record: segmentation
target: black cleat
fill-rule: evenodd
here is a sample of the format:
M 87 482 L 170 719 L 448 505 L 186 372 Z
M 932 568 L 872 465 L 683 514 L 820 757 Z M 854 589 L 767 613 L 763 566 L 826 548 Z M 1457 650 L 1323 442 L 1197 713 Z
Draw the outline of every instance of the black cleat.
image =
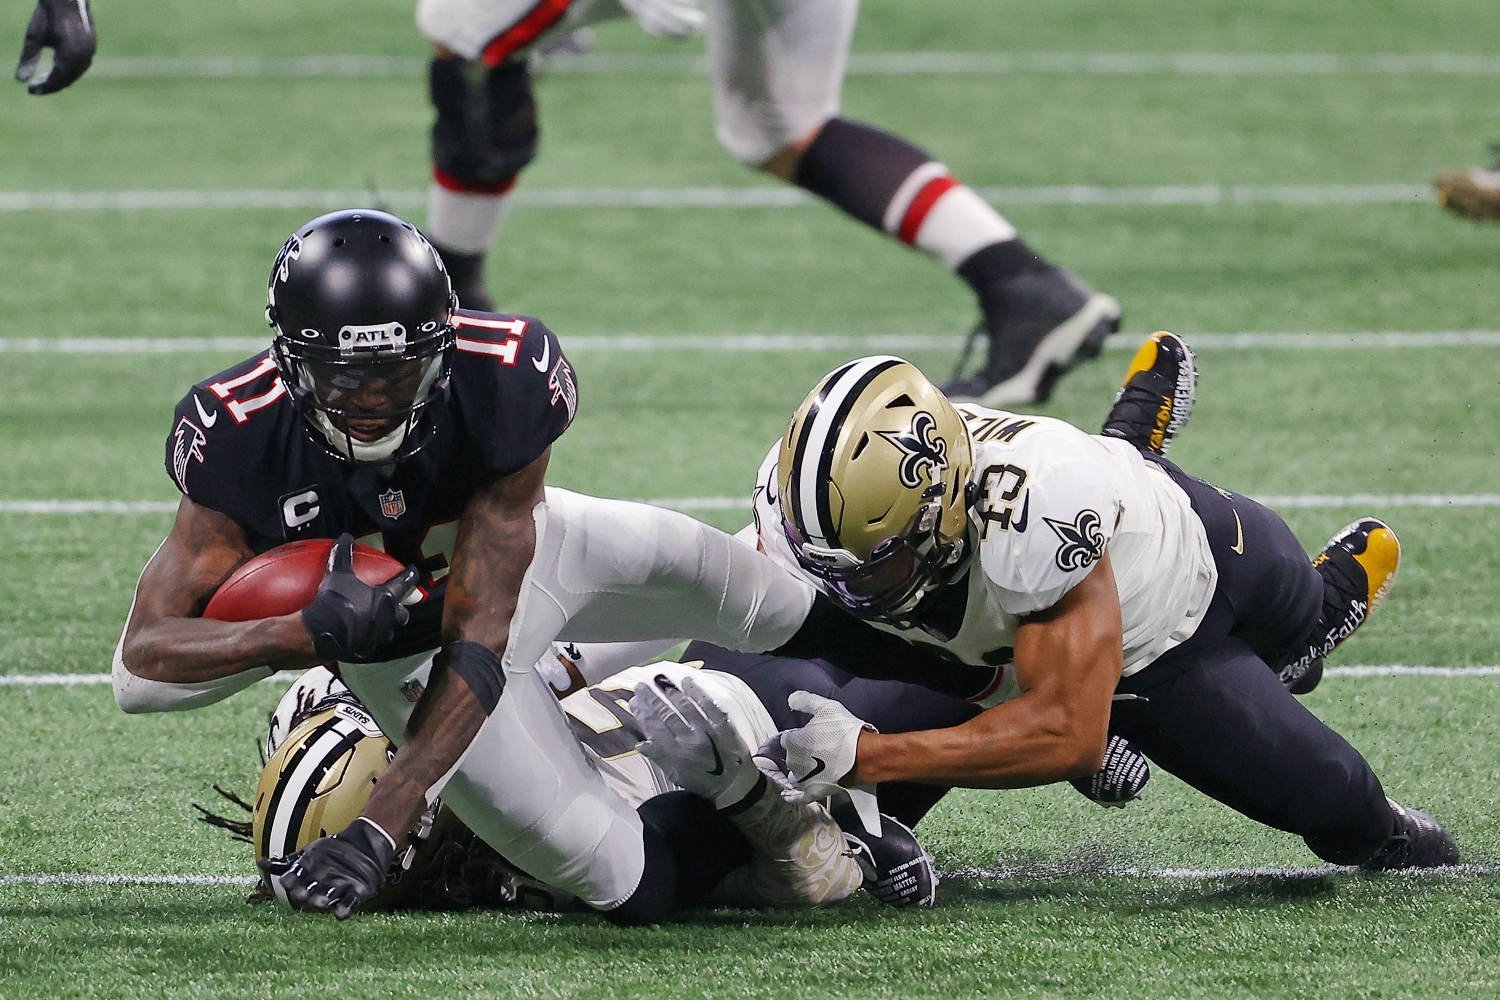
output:
M 484 268 L 486 253 L 465 253 L 433 243 L 448 272 L 461 308 L 486 312 L 494 311 L 494 303 L 484 283 Z
M 1057 381 L 1080 362 L 1098 356 L 1107 335 L 1118 330 L 1122 310 L 1115 298 L 1095 291 L 1075 275 L 1054 264 L 1038 263 L 995 285 L 992 293 L 980 295 L 985 317 L 969 337 L 952 378 L 940 388 L 954 402 L 971 401 L 997 409 L 1046 401 Z M 982 332 L 989 334 L 989 355 L 984 370 L 968 377 L 961 374 L 977 336 Z
M 830 809 L 843 831 L 849 854 L 859 863 L 864 878 L 863 887 L 887 905 L 898 907 L 930 907 L 934 905 L 939 878 L 931 857 L 921 845 L 912 830 L 889 815 L 881 814 L 881 837 L 870 835 L 845 797 L 838 796 Z
M 1376 611 L 1391 589 L 1398 569 L 1401 551 L 1398 538 L 1389 526 L 1376 518 L 1363 518 L 1342 528 L 1312 562 L 1324 581 L 1323 613 L 1309 643 L 1296 658 L 1283 664 L 1279 670 L 1280 679 L 1296 694 L 1305 694 L 1314 689 L 1322 676 L 1323 659 L 1351 635 Z
M 1123 384 L 1103 425 L 1102 435 L 1125 440 L 1140 450 L 1164 457 L 1189 417 L 1195 398 L 1197 373 L 1192 352 L 1181 338 L 1169 332 L 1159 331 L 1151 335 L 1132 359 Z
M 1459 849 L 1452 835 L 1431 815 L 1419 810 L 1404 807 L 1387 797 L 1396 818 L 1395 830 L 1376 855 L 1359 866 L 1364 870 L 1373 872 L 1435 867 L 1458 864 Z

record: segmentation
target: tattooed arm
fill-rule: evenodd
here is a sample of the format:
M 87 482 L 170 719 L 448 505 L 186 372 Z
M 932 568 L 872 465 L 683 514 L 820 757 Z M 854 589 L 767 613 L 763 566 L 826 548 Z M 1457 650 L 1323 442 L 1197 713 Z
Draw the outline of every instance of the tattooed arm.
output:
M 230 517 L 183 497 L 172 531 L 142 572 L 117 658 L 130 675 L 147 680 L 184 684 L 212 681 L 259 667 L 277 669 L 310 667 L 319 662 L 311 637 L 298 614 L 245 622 L 222 622 L 200 617 L 212 594 L 236 568 L 254 556 L 241 529 Z
M 429 683 L 408 724 L 405 743 L 373 791 L 363 816 L 386 831 L 410 830 L 425 801 L 426 792 L 456 764 L 492 711 L 499 689 L 488 689 L 481 674 L 477 680 L 453 661 L 467 653 L 485 659 L 493 655 L 496 668 L 504 654 L 523 579 L 536 547 L 534 508 L 543 501 L 544 476 L 550 456 L 550 448 L 528 466 L 491 484 L 472 498 L 461 518 L 452 566 L 449 574 L 443 622 L 444 650 L 435 658 Z

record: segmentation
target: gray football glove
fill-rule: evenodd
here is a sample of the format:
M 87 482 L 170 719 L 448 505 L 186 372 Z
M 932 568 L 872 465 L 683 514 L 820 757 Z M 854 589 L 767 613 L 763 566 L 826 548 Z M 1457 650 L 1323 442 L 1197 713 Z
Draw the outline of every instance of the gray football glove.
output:
M 762 775 L 752 760 L 751 750 L 727 716 L 693 676 L 683 677 L 680 688 L 664 675 L 656 676 L 653 683 L 638 684 L 629 706 L 647 740 L 637 746 L 638 751 L 659 765 L 664 773 L 682 788 L 712 801 L 719 810 L 739 803 L 755 789 Z

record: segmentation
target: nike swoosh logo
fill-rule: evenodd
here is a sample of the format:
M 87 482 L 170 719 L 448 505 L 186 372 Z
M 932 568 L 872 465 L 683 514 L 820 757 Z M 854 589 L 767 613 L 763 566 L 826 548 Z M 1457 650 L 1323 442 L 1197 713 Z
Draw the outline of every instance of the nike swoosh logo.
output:
M 1012 524 L 1012 530 L 1018 533 L 1025 533 L 1029 518 L 1029 490 L 1027 490 L 1026 495 L 1023 501 L 1023 507 L 1020 516 Z
M 212 428 L 218 419 L 218 413 L 209 414 L 203 406 L 199 398 L 194 392 L 192 398 L 204 429 Z
M 798 782 L 801 783 L 808 781 L 825 770 L 826 764 L 821 758 L 813 757 L 814 767 L 809 770 Z
M 715 764 L 714 768 L 708 771 L 709 776 L 721 776 L 724 772 L 724 766 L 716 744 L 710 739 L 710 745 L 714 754 Z
M 1244 544 L 1243 531 L 1238 512 L 1232 508 L 1235 517 L 1237 529 L 1237 540 L 1235 545 L 1231 547 L 1231 551 L 1240 554 L 1244 554 Z
M 540 359 L 532 359 L 532 364 L 538 372 L 544 372 L 547 370 L 550 356 L 550 341 L 544 337 L 544 350 Z

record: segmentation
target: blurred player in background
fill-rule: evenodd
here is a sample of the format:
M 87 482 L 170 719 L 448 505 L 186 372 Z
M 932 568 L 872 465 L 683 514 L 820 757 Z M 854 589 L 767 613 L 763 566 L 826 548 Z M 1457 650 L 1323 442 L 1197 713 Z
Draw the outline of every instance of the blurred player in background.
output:
M 741 162 L 819 195 L 855 219 L 934 256 L 963 279 L 976 293 L 989 343 L 988 363 L 975 375 L 957 375 L 945 388 L 953 397 L 981 399 L 992 405 L 1030 404 L 1046 398 L 1056 380 L 1078 361 L 1097 355 L 1105 336 L 1119 327 L 1120 305 L 1029 249 L 1006 219 L 923 150 L 891 133 L 839 117 L 841 87 L 858 11 L 858 0 L 706 0 L 706 14 L 688 0 L 418 0 L 417 24 L 437 48 L 431 67 L 430 94 L 437 111 L 432 140 L 434 166 L 426 230 L 452 268 L 461 301 L 486 308 L 483 264 L 519 173 L 536 154 L 538 134 L 527 51 L 546 35 L 627 13 L 653 35 L 682 37 L 705 28 L 719 142 Z
M 483 276 L 486 255 L 506 214 L 515 180 L 536 155 L 539 134 L 528 54 L 588 24 L 629 15 L 652 35 L 680 37 L 706 30 L 719 142 L 738 160 L 820 196 L 857 220 L 935 257 L 972 287 L 982 315 L 945 390 L 954 399 L 976 399 L 993 406 L 1022 405 L 1046 400 L 1057 379 L 1082 360 L 1096 356 L 1107 334 L 1119 329 L 1120 304 L 1034 252 L 1005 218 L 928 153 L 896 135 L 839 116 L 841 89 L 858 10 L 858 0 L 706 0 L 706 15 L 695 0 L 418 0 L 417 25 L 436 47 L 429 74 L 429 93 L 437 113 L 431 141 L 433 168 L 426 232 L 447 263 L 461 304 L 483 311 L 493 307 Z M 85 0 L 39 0 L 17 71 L 19 80 L 32 78 L 43 46 L 53 46 L 58 59 L 50 75 L 31 84 L 32 93 L 50 93 L 68 85 L 86 70 L 96 42 Z M 988 360 L 977 373 L 962 373 L 971 348 L 981 331 L 988 339 Z
M 1463 170 L 1445 173 L 1435 178 L 1434 185 L 1437 203 L 1456 215 L 1476 221 L 1500 222 L 1500 141 L 1487 145 L 1494 164 L 1488 169 L 1476 166 Z

